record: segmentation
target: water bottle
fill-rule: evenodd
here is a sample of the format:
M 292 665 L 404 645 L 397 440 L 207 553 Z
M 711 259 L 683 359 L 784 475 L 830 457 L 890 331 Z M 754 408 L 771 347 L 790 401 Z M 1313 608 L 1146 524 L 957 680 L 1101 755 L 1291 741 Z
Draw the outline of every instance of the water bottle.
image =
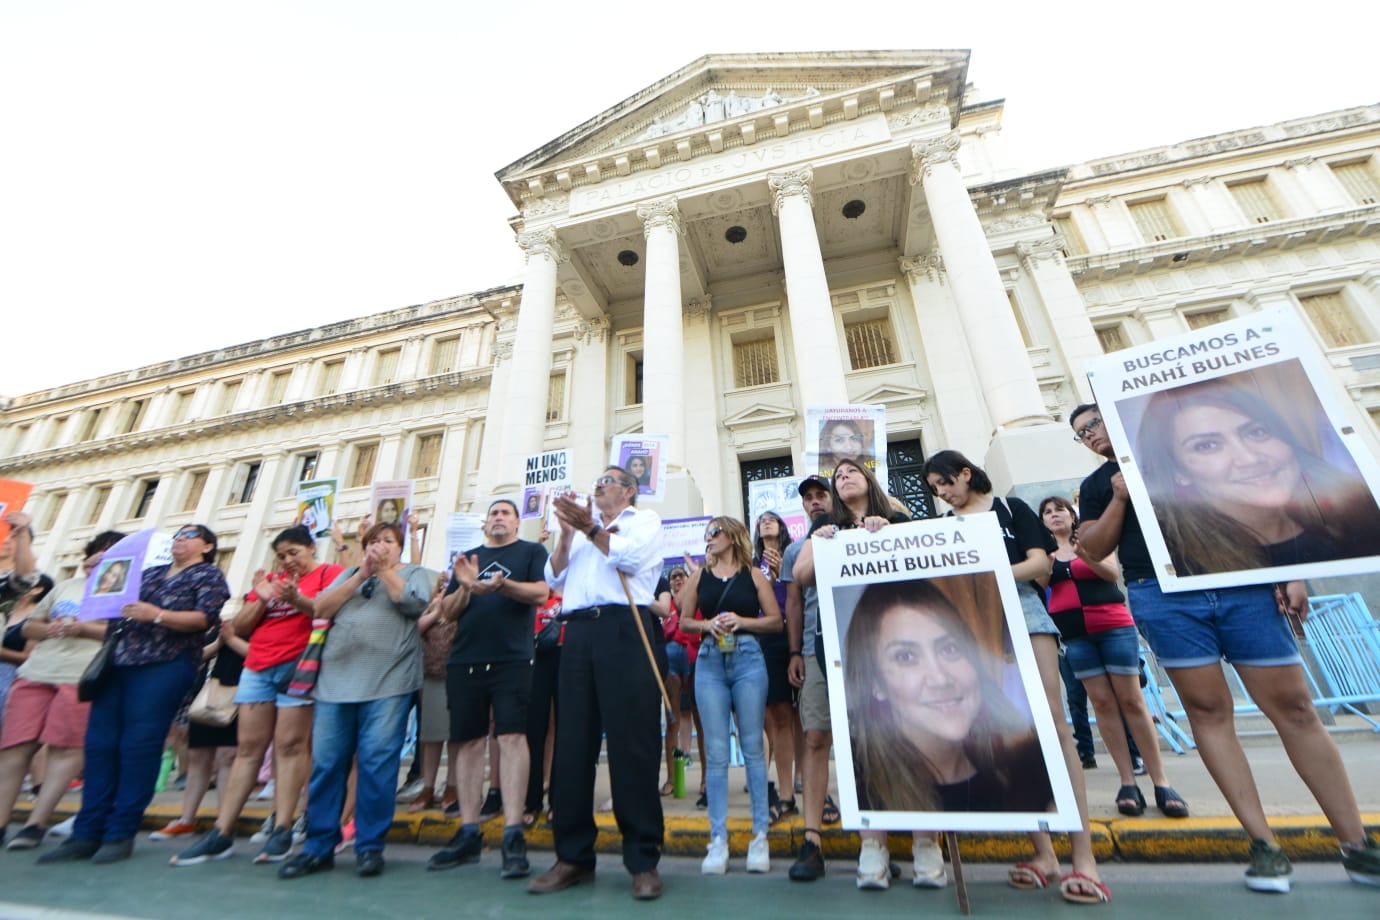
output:
M 167 788 L 168 780 L 173 770 L 176 760 L 175 752 L 170 748 L 165 748 L 161 760 L 160 767 L 155 786 L 155 792 L 162 792 Z
M 677 799 L 685 799 L 686 791 L 686 777 L 687 761 L 685 753 L 679 749 L 674 749 L 673 754 L 673 796 Z

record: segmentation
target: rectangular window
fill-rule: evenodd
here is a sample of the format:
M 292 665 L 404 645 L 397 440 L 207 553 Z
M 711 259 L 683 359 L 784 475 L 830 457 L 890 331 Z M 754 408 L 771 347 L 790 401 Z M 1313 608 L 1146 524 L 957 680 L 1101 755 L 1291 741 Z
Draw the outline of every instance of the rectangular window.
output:
M 194 512 L 200 501 L 208 480 L 209 470 L 197 470 L 191 474 L 186 494 L 183 501 L 181 511 L 186 512 Z
M 641 405 L 643 398 L 643 363 L 641 351 L 628 353 L 626 357 L 625 380 L 625 405 Z
M 1370 338 L 1356 321 L 1341 291 L 1300 297 L 1299 301 L 1305 313 L 1317 330 L 1328 348 L 1340 348 L 1366 343 Z
M 248 503 L 252 502 L 257 485 L 261 470 L 261 461 L 250 461 L 243 464 L 238 472 L 235 485 L 232 489 L 229 500 L 226 504 Z
M 1349 196 L 1359 205 L 1370 205 L 1380 202 L 1380 184 L 1372 168 L 1370 159 L 1360 161 L 1330 165 L 1330 168 Z
M 458 370 L 459 336 L 452 336 L 435 340 L 433 345 L 429 367 L 429 375 L 437 375 L 453 373 Z
M 758 386 L 779 382 L 779 373 L 774 336 L 746 341 L 733 342 L 734 387 L 739 388 Z
M 147 403 L 143 398 L 127 403 L 123 411 L 119 428 L 119 433 L 130 433 L 136 431 L 144 416 Z
M 400 347 L 378 351 L 374 380 L 374 384 L 378 386 L 390 384 L 396 381 L 398 374 L 401 351 Z
M 218 406 L 218 415 L 230 414 L 234 411 L 242 384 L 242 380 L 226 381 L 221 388 Z
M 38 523 L 38 530 L 45 533 L 52 529 L 68 497 L 68 492 L 58 492 L 51 495 L 43 514 Z
M 1266 223 L 1280 220 L 1283 216 L 1268 187 L 1266 179 L 1262 178 L 1232 184 L 1228 186 L 1231 195 L 1249 223 Z
M 417 436 L 413 459 L 411 477 L 415 479 L 430 477 L 438 475 L 441 455 L 443 437 L 442 433 L 430 433 Z
M 269 407 L 273 407 L 283 404 L 292 372 L 291 369 L 276 371 L 271 374 L 268 383 L 265 405 Z
M 1089 251 L 1086 243 L 1073 218 L 1068 215 L 1061 215 L 1053 218 L 1054 225 L 1065 243 L 1064 252 L 1066 256 L 1076 256 L 1085 254 Z
M 322 366 L 321 387 L 320 391 L 321 395 L 333 395 L 339 390 L 343 373 L 344 359 L 325 362 Z
M 235 556 L 235 548 L 218 548 L 215 561 L 215 565 L 220 569 L 222 573 L 228 576 L 231 567 Z
M 355 445 L 347 487 L 361 487 L 370 485 L 373 480 L 378 447 L 377 443 Z
M 130 517 L 136 520 L 141 519 L 146 516 L 156 493 L 159 483 L 158 479 L 151 479 L 141 482 L 138 497 Z
M 844 322 L 844 331 L 851 367 L 855 370 L 894 364 L 896 360 L 893 332 L 889 317 Z
M 546 410 L 546 422 L 552 422 L 560 421 L 564 415 L 566 373 L 562 371 L 551 375 L 548 388 L 548 398 Z
M 1128 345 L 1120 324 L 1097 327 L 1095 330 L 1104 353 L 1109 353 L 1125 349 Z
M 303 482 L 315 479 L 318 467 L 319 459 L 319 453 L 313 452 L 300 455 L 298 461 L 296 482 Z
M 111 494 L 112 487 L 107 484 L 96 489 L 91 507 L 86 523 L 89 525 L 95 525 L 103 512 Z
M 196 390 L 183 390 L 173 394 L 173 401 L 169 418 L 169 424 L 173 425 L 180 424 L 188 420 L 192 401 Z
M 92 440 L 96 434 L 100 423 L 105 412 L 105 407 L 90 410 L 85 414 L 80 432 L 77 441 L 82 442 Z
M 46 447 L 50 448 L 57 446 L 61 439 L 70 417 L 64 415 L 54 419 L 48 435 Z
M 1179 237 L 1183 235 L 1165 198 L 1126 203 L 1127 207 L 1145 242 L 1157 242 Z
M 1196 330 L 1225 321 L 1231 318 L 1230 308 L 1222 308 L 1186 313 L 1184 317 L 1190 330 Z

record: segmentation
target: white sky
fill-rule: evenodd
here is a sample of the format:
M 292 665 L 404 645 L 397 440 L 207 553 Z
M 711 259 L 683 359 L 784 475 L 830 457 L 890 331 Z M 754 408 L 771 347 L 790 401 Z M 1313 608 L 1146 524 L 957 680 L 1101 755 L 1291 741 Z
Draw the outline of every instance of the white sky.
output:
M 971 48 L 970 78 L 984 97 L 1006 97 L 1004 138 L 1018 165 L 1034 170 L 1379 100 L 1374 6 L 1352 0 L 1319 11 L 1175 0 L 1131 6 L 1081 0 L 944 4 L 891 0 L 854 4 L 810 0 L 787 5 L 715 0 L 683 4 L 364 0 L 167 0 L 0 0 L 0 335 L 0 394 L 13 395 L 248 340 L 519 281 L 522 263 L 506 221 L 514 213 L 493 172 L 705 53 L 914 48 Z

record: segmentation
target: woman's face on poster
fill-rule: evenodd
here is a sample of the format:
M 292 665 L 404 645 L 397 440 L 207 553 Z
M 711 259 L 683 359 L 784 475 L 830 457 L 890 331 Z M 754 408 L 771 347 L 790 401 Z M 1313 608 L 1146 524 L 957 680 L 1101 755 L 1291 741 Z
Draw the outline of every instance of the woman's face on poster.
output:
M 1229 516 L 1238 508 L 1284 508 L 1297 497 L 1302 471 L 1292 446 L 1273 432 L 1269 426 L 1233 409 L 1208 404 L 1184 407 L 1174 418 L 1173 445 L 1177 485 L 1194 488 L 1205 502 Z
M 380 503 L 378 507 L 378 523 L 394 524 L 398 523 L 400 516 L 399 510 L 397 504 L 389 499 Z
M 857 459 L 865 453 L 865 442 L 861 430 L 851 422 L 834 422 L 826 428 L 822 438 L 823 448 L 837 459 Z
M 946 619 L 923 607 L 894 607 L 883 615 L 878 635 L 877 659 L 879 666 L 873 695 L 890 705 L 900 732 L 923 752 L 937 745 L 949 745 L 966 740 L 982 706 L 978 671 L 959 638 L 952 633 Z
M 631 457 L 628 461 L 628 471 L 631 475 L 640 480 L 644 479 L 648 473 L 647 460 L 640 455 Z

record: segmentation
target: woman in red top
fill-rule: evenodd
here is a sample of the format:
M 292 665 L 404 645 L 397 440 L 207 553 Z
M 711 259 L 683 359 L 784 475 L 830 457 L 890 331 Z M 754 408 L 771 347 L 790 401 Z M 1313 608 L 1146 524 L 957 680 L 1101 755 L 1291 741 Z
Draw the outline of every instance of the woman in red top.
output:
M 292 824 L 297 803 L 310 771 L 311 701 L 281 693 L 309 639 L 315 597 L 342 573 L 341 565 L 318 563 L 311 533 L 298 525 L 281 532 L 272 543 L 279 569 L 270 575 L 261 570 L 255 573 L 254 586 L 234 622 L 236 632 L 251 641 L 235 699 L 239 706 L 238 747 L 227 790 L 222 795 L 214 829 L 170 861 L 177 867 L 228 857 L 232 852 L 233 828 L 254 785 L 268 744 L 274 742 L 274 827 L 255 862 L 280 862 L 288 856 L 292 846 Z

